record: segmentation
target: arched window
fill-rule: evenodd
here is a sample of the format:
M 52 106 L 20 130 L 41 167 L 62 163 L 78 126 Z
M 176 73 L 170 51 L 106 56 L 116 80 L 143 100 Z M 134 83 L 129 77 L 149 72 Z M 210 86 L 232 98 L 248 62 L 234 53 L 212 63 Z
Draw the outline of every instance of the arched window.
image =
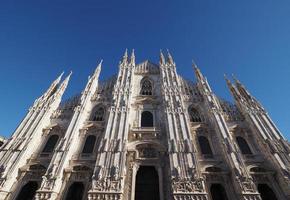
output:
M 199 136 L 198 139 L 199 144 L 201 152 L 204 155 L 211 155 L 213 154 L 208 140 L 205 136 Z
M 262 199 L 263 200 L 277 200 L 277 198 L 273 190 L 266 184 L 258 184 L 258 188 L 257 186 L 258 192 L 259 192 Z
M 210 192 L 211 194 L 212 200 L 228 200 L 226 192 L 224 188 L 221 184 L 212 184 L 210 188 Z
M 141 127 L 153 127 L 153 115 L 152 113 L 148 111 L 144 111 L 143 113 L 142 111 L 141 120 Z
M 82 152 L 83 153 L 92 153 L 94 149 L 96 138 L 97 137 L 93 135 L 89 135 L 86 139 Z
M 142 81 L 141 85 L 141 89 L 140 94 L 143 95 L 152 95 L 153 91 L 152 93 L 152 89 L 153 89 L 151 81 L 147 79 L 146 79 Z
M 103 121 L 104 119 L 104 117 L 105 111 L 103 107 L 98 107 L 93 114 L 92 121 Z
M 34 199 L 36 192 L 38 188 L 38 186 L 37 182 L 33 181 L 30 181 L 22 187 L 18 195 L 17 196 L 16 200 L 30 200 Z
M 53 152 L 54 149 L 56 145 L 59 138 L 59 136 L 57 135 L 51 135 L 47 141 L 47 142 L 43 150 L 43 153 L 49 153 Z
M 247 154 L 251 155 L 252 153 L 250 148 L 247 142 L 243 137 L 239 136 L 235 138 L 237 139 L 236 140 L 239 147 L 242 153 L 243 154 Z
M 200 114 L 195 108 L 191 107 L 192 108 L 189 108 L 190 121 L 193 122 L 202 122 L 203 120 L 203 119 Z
M 66 196 L 66 200 L 82 200 L 84 195 L 84 184 L 81 182 L 74 182 L 69 188 Z

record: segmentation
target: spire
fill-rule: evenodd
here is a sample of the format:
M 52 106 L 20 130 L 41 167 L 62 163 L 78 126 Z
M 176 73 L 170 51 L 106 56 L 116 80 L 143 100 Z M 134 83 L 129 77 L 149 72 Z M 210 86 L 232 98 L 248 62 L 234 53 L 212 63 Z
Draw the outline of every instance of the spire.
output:
M 173 58 L 170 53 L 168 49 L 167 50 L 167 62 L 170 64 L 174 65 L 175 64 Z
M 165 64 L 165 58 L 161 49 L 160 50 L 160 62 L 161 66 L 163 64 Z
M 98 77 L 100 73 L 102 65 L 103 60 L 101 58 L 101 60 L 97 66 L 94 73 L 95 74 L 93 75 Z
M 134 65 L 135 65 L 135 53 L 133 48 L 131 55 L 130 62 L 130 63 Z
M 225 74 L 224 77 L 226 81 L 228 87 L 231 93 L 235 100 L 239 101 L 241 98 L 241 96 L 235 87 L 231 82 L 226 76 Z
M 72 74 L 72 70 L 69 74 L 64 80 L 61 84 L 58 89 L 58 93 L 61 95 L 62 95 L 67 87 L 68 84 L 71 76 Z
M 206 79 L 205 78 L 198 67 L 197 66 L 193 60 L 192 61 L 192 66 L 195 72 L 195 74 L 197 78 L 200 82 L 202 82 Z
M 48 97 L 50 97 L 55 91 L 55 90 L 59 83 L 64 73 L 63 71 L 57 78 L 58 79 L 54 80 L 48 89 L 43 96 L 43 98 Z
M 241 95 L 243 95 L 243 97 L 247 100 L 253 100 L 253 98 L 249 92 L 247 90 L 243 84 L 233 75 L 232 76 L 235 82 L 235 84 L 237 88 Z
M 127 64 L 128 62 L 128 52 L 127 47 L 123 56 L 121 64 L 122 63 L 123 64 Z

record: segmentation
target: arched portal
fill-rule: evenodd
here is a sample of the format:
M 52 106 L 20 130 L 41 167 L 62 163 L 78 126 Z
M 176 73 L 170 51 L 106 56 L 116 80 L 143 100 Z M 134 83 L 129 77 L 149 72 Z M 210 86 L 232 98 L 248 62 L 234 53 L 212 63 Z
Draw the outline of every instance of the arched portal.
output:
M 277 198 L 275 194 L 271 188 L 266 184 L 258 184 L 258 192 L 259 192 L 262 199 L 263 200 L 277 200 Z
M 84 186 L 82 182 L 74 182 L 69 188 L 66 196 L 66 200 L 81 200 L 83 199 L 84 191 Z
M 210 192 L 211 194 L 212 200 L 228 200 L 225 189 L 224 188 L 221 184 L 212 184 L 210 188 Z
M 22 187 L 16 199 L 17 200 L 33 200 L 35 196 L 36 192 L 38 188 L 38 186 L 37 182 L 33 181 L 30 181 Z
M 160 199 L 159 188 L 159 181 L 158 174 L 154 167 L 152 166 L 141 166 L 138 170 L 136 177 L 135 196 L 135 200 L 158 200 Z

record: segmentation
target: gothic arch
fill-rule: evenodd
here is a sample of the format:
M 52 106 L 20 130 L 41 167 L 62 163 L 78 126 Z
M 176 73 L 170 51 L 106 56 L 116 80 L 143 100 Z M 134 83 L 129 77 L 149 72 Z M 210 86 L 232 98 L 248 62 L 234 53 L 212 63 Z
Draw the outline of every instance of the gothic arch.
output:
M 51 134 L 53 135 L 50 135 L 46 142 L 46 143 L 42 151 L 42 153 L 51 153 L 53 152 L 55 148 L 57 143 L 58 143 L 59 139 L 59 135 L 55 134 Z
M 129 144 L 128 143 L 127 149 L 130 151 L 135 151 L 139 148 L 143 146 L 149 145 L 153 147 L 157 150 L 163 152 L 167 151 L 166 150 L 166 147 L 163 145 L 157 142 L 153 141 L 148 142 L 146 141 L 147 142 L 141 141 L 136 141 L 134 142 L 133 142 Z
M 105 107 L 99 104 L 95 106 L 92 112 L 90 119 L 92 121 L 104 121 L 106 112 L 105 111 Z
M 145 77 L 141 80 L 140 85 L 140 95 L 153 95 L 153 82 L 149 77 Z
M 85 187 L 83 183 L 81 182 L 73 182 L 68 189 L 65 200 L 82 200 L 84 196 L 85 191 Z
M 236 139 L 237 145 L 238 145 L 240 150 L 242 154 L 247 155 L 251 155 L 252 153 L 251 148 L 249 146 L 247 141 L 241 136 L 237 136 Z
M 30 200 L 34 199 L 36 192 L 39 186 L 37 182 L 35 181 L 30 181 L 28 182 L 24 185 L 23 185 L 18 194 L 16 198 L 16 200 Z

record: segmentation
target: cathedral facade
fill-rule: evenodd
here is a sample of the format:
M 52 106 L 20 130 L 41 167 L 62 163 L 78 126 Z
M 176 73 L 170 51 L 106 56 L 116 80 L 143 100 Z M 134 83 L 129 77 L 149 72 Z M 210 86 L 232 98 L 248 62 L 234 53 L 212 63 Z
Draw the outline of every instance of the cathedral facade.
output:
M 0 150 L 0 200 L 7 200 L 130 200 L 290 200 L 290 145 L 277 128 L 263 107 L 236 78 L 233 83 L 226 78 L 226 82 L 235 102 L 232 104 L 217 97 L 211 89 L 209 84 L 197 66 L 193 65 L 196 82 L 187 81 L 177 74 L 175 61 L 168 52 L 165 56 L 161 51 L 159 65 L 146 60 L 136 65 L 134 51 L 129 56 L 126 50 L 119 64 L 118 74 L 104 81 L 99 81 L 102 62 L 98 65 L 81 94 L 62 102 L 62 96 L 68 84 L 71 74 L 62 81 L 62 75 L 55 80 L 44 94 L 35 101 L 11 137 L 5 141 Z

